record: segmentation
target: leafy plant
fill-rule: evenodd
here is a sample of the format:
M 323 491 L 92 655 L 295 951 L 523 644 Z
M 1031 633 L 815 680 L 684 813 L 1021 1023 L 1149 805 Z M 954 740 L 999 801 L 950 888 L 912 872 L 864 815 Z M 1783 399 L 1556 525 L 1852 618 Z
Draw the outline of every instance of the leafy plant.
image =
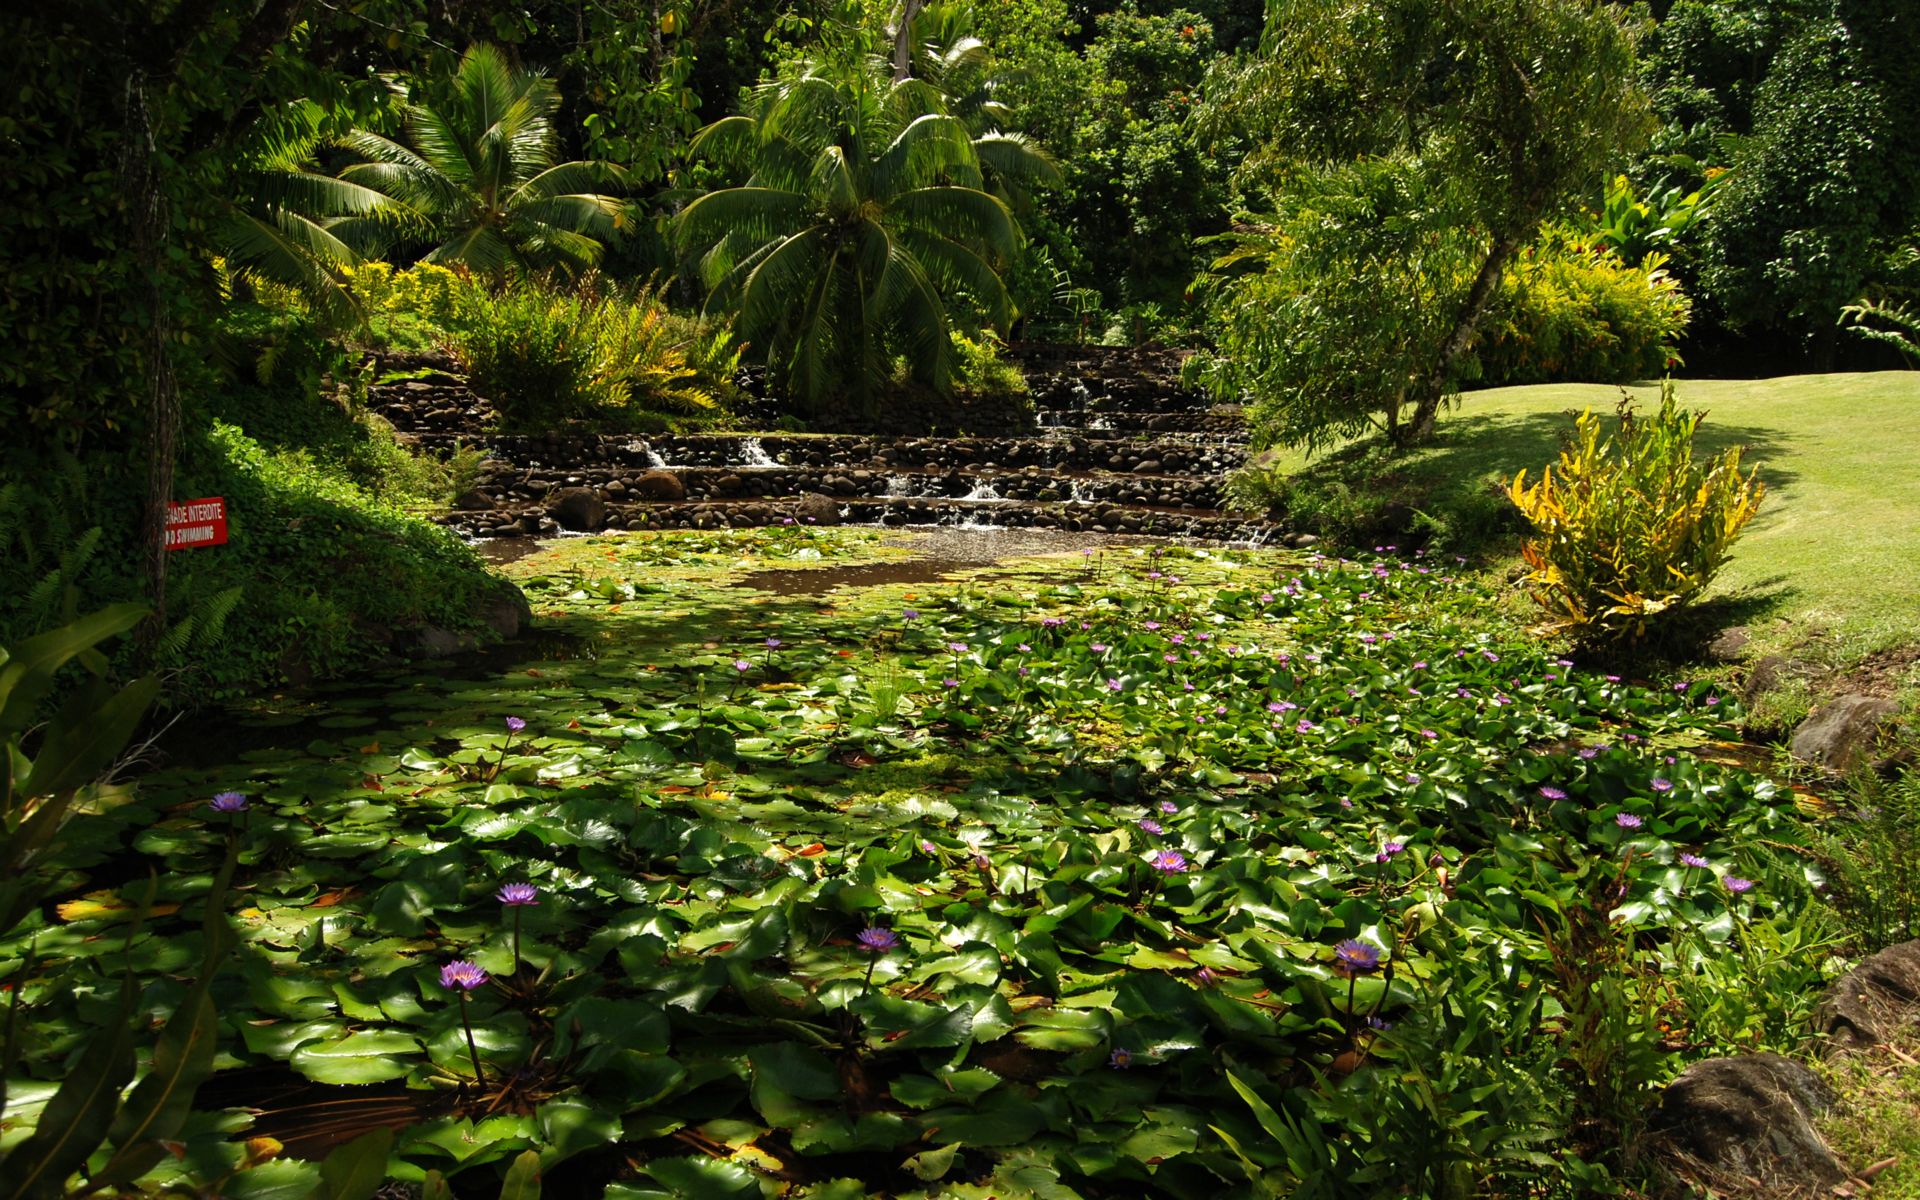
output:
M 492 290 L 476 287 L 460 307 L 452 338 L 453 349 L 471 387 L 492 403 L 504 429 L 541 429 L 563 421 L 620 421 L 624 414 L 650 411 L 704 416 L 720 409 L 712 388 L 732 389 L 729 379 L 712 377 L 730 368 L 736 354 L 726 327 L 674 316 L 649 288 L 603 290 L 591 279 L 570 288 L 537 277 Z
M 975 133 L 925 80 L 894 77 L 889 63 L 854 44 L 759 90 L 749 115 L 726 117 L 700 131 L 694 150 L 746 175 L 745 185 L 712 191 L 693 202 L 676 218 L 675 235 L 682 248 L 698 257 L 710 309 L 736 313 L 739 332 L 771 368 L 780 389 L 814 407 L 841 388 L 873 405 L 896 357 L 904 357 L 917 381 L 945 393 L 953 375 L 948 305 L 964 304 L 989 327 L 1004 329 L 1014 316 L 1001 277 L 1021 238 L 1009 204 L 986 191 L 988 167 L 1006 179 L 1045 180 L 1057 173 L 1049 159 L 1017 134 Z
M 1687 329 L 1693 306 L 1669 273 L 1665 256 L 1657 252 L 1624 262 L 1605 250 L 1578 245 L 1566 233 L 1550 233 L 1521 253 L 1502 281 L 1501 290 L 1473 353 L 1482 386 L 1568 381 L 1623 383 L 1658 377 L 1677 361 L 1679 340 Z
M 1551 466 L 1530 486 L 1524 470 L 1510 483 L 1508 495 L 1535 533 L 1523 550 L 1535 600 L 1553 624 L 1588 642 L 1635 641 L 1700 595 L 1725 561 L 1742 529 L 1758 510 L 1766 490 L 1754 471 L 1742 476 L 1738 446 L 1701 465 L 1694 460 L 1694 437 L 1704 414 L 1678 409 L 1669 379 L 1656 414 L 1637 418 L 1623 401 L 1616 435 L 1603 438 L 1601 420 L 1589 410 L 1578 417 L 1571 445 L 1560 456 L 1557 475 Z
M 1866 954 L 1920 936 L 1920 771 L 1909 770 L 1892 781 L 1865 776 L 1855 782 L 1850 802 L 1838 821 L 1826 828 L 1821 839 L 1822 861 L 1832 877 L 1826 898 Z
M 621 184 L 626 173 L 614 164 L 598 161 L 557 162 L 558 137 L 552 121 L 560 100 L 552 83 L 539 75 L 515 70 L 497 48 L 481 43 L 467 49 L 450 79 L 395 83 L 406 127 L 405 141 L 357 128 L 342 143 L 362 161 L 343 168 L 339 180 L 385 200 L 362 212 L 338 216 L 326 228 L 337 240 L 369 251 L 392 242 L 427 242 L 426 263 L 461 265 L 496 277 L 515 267 L 579 269 L 597 264 L 608 242 L 622 233 L 629 221 L 626 202 L 600 189 Z

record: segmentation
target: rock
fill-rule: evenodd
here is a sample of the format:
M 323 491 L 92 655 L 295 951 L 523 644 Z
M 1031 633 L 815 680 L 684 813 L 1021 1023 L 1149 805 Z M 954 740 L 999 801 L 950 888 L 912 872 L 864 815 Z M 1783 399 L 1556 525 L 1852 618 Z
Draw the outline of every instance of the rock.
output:
M 1807 1066 L 1773 1053 L 1705 1060 L 1687 1069 L 1666 1088 L 1651 1115 L 1642 1147 L 1691 1176 L 1704 1171 L 1736 1179 L 1761 1178 L 1772 1184 L 1831 1186 L 1850 1177 L 1814 1127 L 1811 1119 L 1834 1101 L 1825 1084 Z
M 1856 1049 L 1891 1041 L 1897 1026 L 1920 1022 L 1920 939 L 1889 947 L 1863 961 L 1829 988 L 1816 1013 L 1816 1027 L 1828 1037 L 1830 1048 L 1840 1050 Z
M 518 586 L 505 579 L 498 579 L 492 592 L 482 598 L 476 609 L 476 617 L 486 626 L 505 640 L 511 640 L 531 625 L 533 614 L 528 599 Z
M 415 630 L 411 639 L 413 653 L 419 656 L 431 658 L 444 658 L 473 649 L 476 641 L 471 634 L 458 634 L 433 626 L 424 626 Z
M 686 499 L 686 488 L 679 476 L 665 470 L 655 470 L 646 473 L 636 478 L 631 485 L 633 493 L 638 497 L 645 500 L 669 502 L 680 502 Z
M 824 526 L 841 524 L 840 505 L 834 498 L 823 494 L 815 493 L 800 498 L 794 507 L 794 516 L 802 523 Z
M 476 488 L 462 493 L 452 501 L 452 508 L 461 511 L 483 511 L 492 509 L 494 505 L 493 499 Z
M 596 532 L 604 526 L 606 517 L 606 504 L 596 491 L 584 487 L 569 487 L 561 490 L 549 501 L 547 512 L 562 528 L 579 532 Z
M 1308 548 L 1318 544 L 1320 540 L 1318 536 L 1308 533 L 1294 534 L 1287 539 L 1287 545 L 1296 549 Z
M 1750 706 L 1760 695 L 1777 688 L 1790 669 L 1789 661 L 1781 655 L 1767 655 L 1753 664 L 1748 671 L 1743 688 L 1743 699 Z
M 1734 626 L 1721 631 L 1707 646 L 1706 654 L 1710 661 L 1725 664 L 1736 664 L 1745 661 L 1749 653 L 1747 648 L 1750 638 L 1749 630 L 1743 626 Z
M 1887 732 L 1899 707 L 1894 700 L 1855 694 L 1840 697 L 1818 708 L 1793 732 L 1790 748 L 1795 757 L 1818 764 L 1835 773 L 1844 773 L 1871 758 L 1883 733 Z

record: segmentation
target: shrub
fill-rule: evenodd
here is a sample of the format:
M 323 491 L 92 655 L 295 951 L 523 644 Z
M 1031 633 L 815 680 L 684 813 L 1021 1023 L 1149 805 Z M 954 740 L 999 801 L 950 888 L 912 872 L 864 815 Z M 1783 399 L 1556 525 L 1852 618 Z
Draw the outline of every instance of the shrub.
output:
M 1025 377 L 1017 366 L 1006 361 L 1000 354 L 1005 342 L 990 331 L 983 331 L 977 339 L 956 332 L 952 336 L 955 353 L 955 382 L 957 389 L 971 396 L 995 399 L 1014 399 L 1028 397 L 1029 391 Z
M 1563 233 L 1553 233 L 1521 254 L 1503 279 L 1500 295 L 1475 348 L 1481 383 L 1488 386 L 1566 381 L 1622 383 L 1659 376 L 1676 356 L 1675 346 L 1690 319 L 1691 303 L 1667 272 L 1665 255 L 1650 252 L 1633 267 L 1603 249 L 1575 244 Z
M 728 380 L 702 378 L 704 372 L 730 372 L 738 360 L 726 327 L 673 315 L 650 289 L 601 294 L 591 278 L 575 290 L 558 290 L 541 280 L 521 280 L 494 293 L 473 286 L 457 317 L 452 340 L 454 351 L 473 389 L 489 399 L 506 429 L 535 429 L 566 421 L 627 424 L 649 412 L 709 416 L 721 410 L 713 387 L 730 388 Z
M 1537 534 L 1523 548 L 1534 598 L 1556 624 L 1587 642 L 1631 642 L 1699 596 L 1725 561 L 1737 536 L 1757 511 L 1766 490 L 1755 473 L 1740 474 L 1741 448 L 1734 447 L 1702 466 L 1693 459 L 1694 438 L 1703 414 L 1678 409 L 1670 379 L 1663 388 L 1660 410 L 1650 418 L 1637 418 L 1623 401 L 1616 437 L 1602 438 L 1601 420 L 1588 410 L 1578 418 L 1571 445 L 1560 455 L 1558 474 L 1550 466 L 1529 486 L 1524 469 L 1512 482 L 1507 493 Z
M 1863 954 L 1920 936 L 1920 770 L 1911 770 L 1895 781 L 1868 777 L 1859 782 L 1854 801 L 1844 818 L 1825 827 L 1821 846 L 1823 862 L 1832 875 L 1827 901 L 1847 924 Z

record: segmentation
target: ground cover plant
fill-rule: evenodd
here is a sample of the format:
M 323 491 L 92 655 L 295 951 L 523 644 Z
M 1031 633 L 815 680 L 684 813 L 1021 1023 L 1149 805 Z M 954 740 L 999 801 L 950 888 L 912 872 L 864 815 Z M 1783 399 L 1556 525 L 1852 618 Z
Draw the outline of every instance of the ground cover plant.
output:
M 187 760 L 100 798 L 72 823 L 49 870 L 58 901 L 0 942 L 22 1049 L 0 1151 L 16 1155 L 62 1078 L 111 1025 L 124 971 L 136 979 L 143 1022 L 176 1009 L 203 951 L 206 898 L 229 846 L 238 854 L 226 919 L 237 942 L 209 991 L 219 1017 L 216 1068 L 149 1183 L 196 1179 L 233 1198 L 306 1195 L 338 1146 L 435 1195 L 526 1194 L 533 1153 L 550 1194 L 592 1196 L 1154 1196 L 1571 1194 L 1609 1186 L 1648 1090 L 1698 1056 L 1798 1044 L 1833 934 L 1810 915 L 1813 866 L 1790 792 L 1708 756 L 1735 704 L 1703 682 L 1645 682 L 1587 670 L 1496 615 L 1491 594 L 1450 559 L 1382 552 L 1351 561 L 1289 553 L 1115 545 L 951 580 L 796 593 L 794 577 L 897 558 L 881 532 L 789 529 L 574 540 L 514 564 L 555 640 L 530 660 L 462 673 L 431 665 L 373 685 L 259 703 Z M 738 587 L 773 566 L 784 591 Z

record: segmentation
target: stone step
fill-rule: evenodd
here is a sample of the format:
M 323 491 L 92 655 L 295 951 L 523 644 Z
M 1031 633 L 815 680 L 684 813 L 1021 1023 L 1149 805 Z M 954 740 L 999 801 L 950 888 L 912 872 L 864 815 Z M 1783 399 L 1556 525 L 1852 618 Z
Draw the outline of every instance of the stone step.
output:
M 879 438 L 850 435 L 708 434 L 641 438 L 617 436 L 489 436 L 477 440 L 454 434 L 414 435 L 416 445 L 445 450 L 456 444 L 483 446 L 490 456 L 526 468 L 573 471 L 612 466 L 631 470 L 721 467 L 750 470 L 790 466 L 883 472 L 985 469 L 1009 472 L 1034 467 L 1057 472 L 1109 471 L 1202 478 L 1222 475 L 1244 463 L 1245 447 L 1210 439 L 1163 434 L 1141 439 L 1060 436 L 1033 438 Z
M 573 468 L 548 472 L 496 462 L 483 468 L 469 504 L 538 503 L 562 487 L 591 488 L 607 501 L 791 497 L 817 493 L 836 497 L 992 499 L 1083 503 L 1100 502 L 1212 509 L 1222 501 L 1218 477 L 1103 471 L 1060 473 L 1035 467 L 1005 471 L 976 468 L 884 471 L 830 467 L 692 467 L 661 471 L 610 466 Z
M 787 524 L 858 524 L 897 527 L 952 525 L 976 527 L 1056 528 L 1071 531 L 1142 533 L 1223 541 L 1266 542 L 1279 534 L 1278 526 L 1214 511 L 1143 506 L 1052 504 L 934 499 L 858 498 L 836 503 L 821 496 L 789 501 L 746 500 L 608 506 L 602 528 L 609 530 L 745 527 Z M 442 522 L 474 538 L 549 535 L 561 532 L 561 524 L 538 505 L 520 509 L 448 514 Z

